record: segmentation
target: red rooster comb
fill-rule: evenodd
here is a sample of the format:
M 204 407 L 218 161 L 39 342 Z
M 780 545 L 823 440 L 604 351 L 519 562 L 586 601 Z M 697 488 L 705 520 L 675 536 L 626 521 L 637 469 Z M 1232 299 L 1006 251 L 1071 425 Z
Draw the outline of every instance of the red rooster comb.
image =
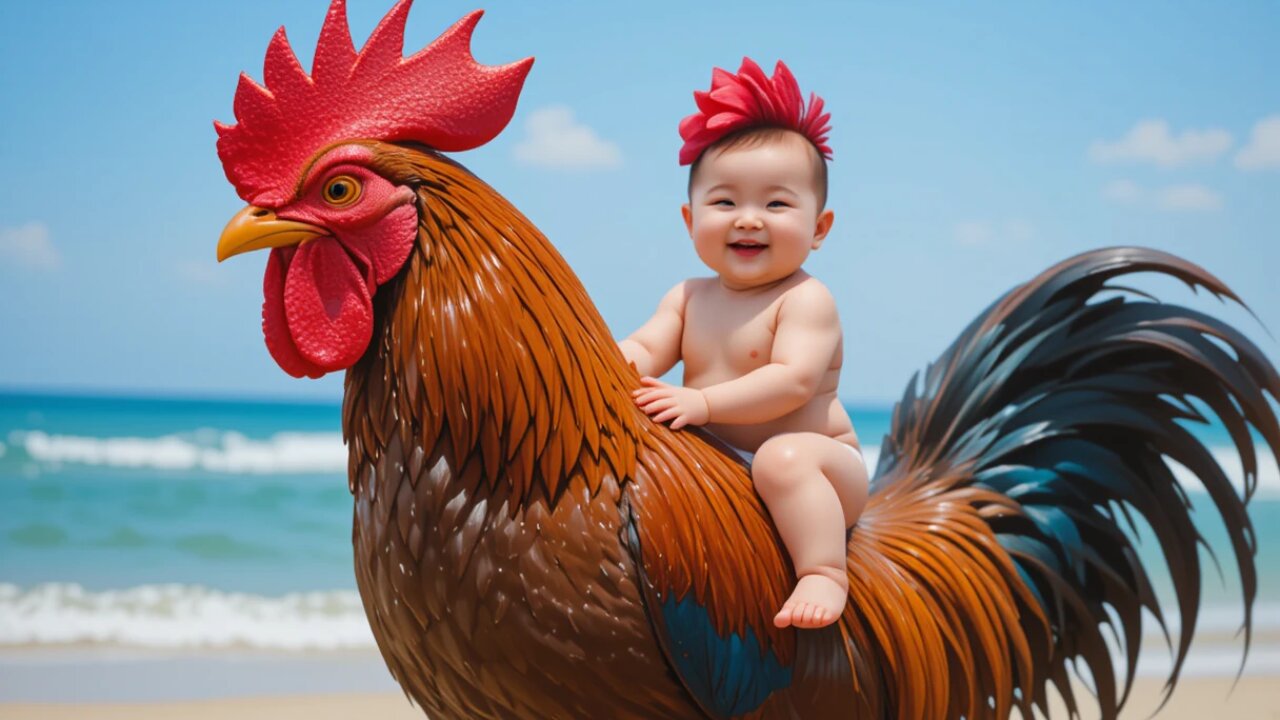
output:
M 274 207 L 291 199 L 306 162 L 321 148 L 348 139 L 406 140 L 420 142 L 443 152 L 473 149 L 493 139 L 509 123 L 533 58 L 497 67 L 478 64 L 470 53 L 470 37 L 483 11 L 469 14 L 412 57 L 403 58 L 403 34 L 411 0 L 400 0 L 381 21 L 359 53 L 355 52 L 346 17 L 345 0 L 333 0 L 319 36 L 310 77 L 302 69 L 281 26 L 269 44 L 264 65 L 265 88 L 242 73 L 234 101 L 235 125 L 214 124 L 219 136 L 218 152 L 228 179 L 244 201 Z
M 823 113 L 824 101 L 811 92 L 807 109 L 795 78 L 783 62 L 778 60 L 772 78 L 767 77 L 759 66 L 749 58 L 744 57 L 737 75 L 718 68 L 713 69 L 710 91 L 694 91 L 694 98 L 700 111 L 687 117 L 680 123 L 679 132 L 685 142 L 680 151 L 679 161 L 681 165 L 693 164 L 705 149 L 730 133 L 746 127 L 771 126 L 795 130 L 811 141 L 823 157 L 832 160 L 832 151 L 827 144 L 830 114 Z

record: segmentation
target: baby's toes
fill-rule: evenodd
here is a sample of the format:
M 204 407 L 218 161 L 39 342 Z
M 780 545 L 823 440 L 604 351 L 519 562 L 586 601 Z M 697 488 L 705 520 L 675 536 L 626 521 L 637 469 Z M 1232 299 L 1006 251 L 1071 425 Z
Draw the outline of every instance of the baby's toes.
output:
M 790 626 L 795 620 L 794 616 L 795 610 L 795 603 L 791 602 L 786 602 L 774 619 L 775 626 L 779 628 L 784 628 Z
M 811 628 L 821 626 L 823 612 L 821 607 L 815 604 L 805 603 L 804 610 L 800 622 L 796 623 L 798 627 Z
M 813 620 L 814 606 L 809 603 L 801 602 L 793 615 L 794 619 L 794 624 L 799 627 L 807 627 L 812 624 Z

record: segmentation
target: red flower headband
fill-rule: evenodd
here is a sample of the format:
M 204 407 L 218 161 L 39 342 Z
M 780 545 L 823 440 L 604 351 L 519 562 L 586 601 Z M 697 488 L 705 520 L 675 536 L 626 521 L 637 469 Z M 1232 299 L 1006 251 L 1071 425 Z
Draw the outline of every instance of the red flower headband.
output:
M 832 159 L 831 149 L 827 144 L 830 114 L 823 112 L 824 101 L 811 92 L 807 110 L 796 80 L 784 63 L 778 60 L 772 79 L 767 77 L 756 63 L 745 56 L 737 75 L 718 68 L 713 69 L 710 91 L 694 91 L 694 98 L 700 111 L 687 117 L 680 123 L 679 132 L 684 141 L 679 157 L 680 165 L 693 164 L 705 149 L 730 133 L 743 128 L 757 126 L 775 126 L 796 131 L 811 141 L 824 158 Z

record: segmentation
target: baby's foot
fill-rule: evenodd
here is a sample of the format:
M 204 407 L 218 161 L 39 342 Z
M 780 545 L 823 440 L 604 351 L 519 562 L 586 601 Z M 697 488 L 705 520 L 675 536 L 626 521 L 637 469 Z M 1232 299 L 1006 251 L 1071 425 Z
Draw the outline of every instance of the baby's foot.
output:
M 775 625 L 780 628 L 792 625 L 798 628 L 819 628 L 834 623 L 842 613 L 848 597 L 847 577 L 842 583 L 824 574 L 815 573 L 801 576 L 793 592 L 774 619 Z

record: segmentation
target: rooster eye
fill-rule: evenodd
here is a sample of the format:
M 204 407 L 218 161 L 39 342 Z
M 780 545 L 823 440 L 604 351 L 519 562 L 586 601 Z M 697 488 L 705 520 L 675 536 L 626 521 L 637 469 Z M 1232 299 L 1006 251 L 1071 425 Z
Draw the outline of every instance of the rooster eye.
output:
M 323 199 L 332 206 L 344 207 L 355 202 L 361 196 L 361 186 L 358 180 L 348 175 L 340 175 L 329 180 L 323 188 Z

